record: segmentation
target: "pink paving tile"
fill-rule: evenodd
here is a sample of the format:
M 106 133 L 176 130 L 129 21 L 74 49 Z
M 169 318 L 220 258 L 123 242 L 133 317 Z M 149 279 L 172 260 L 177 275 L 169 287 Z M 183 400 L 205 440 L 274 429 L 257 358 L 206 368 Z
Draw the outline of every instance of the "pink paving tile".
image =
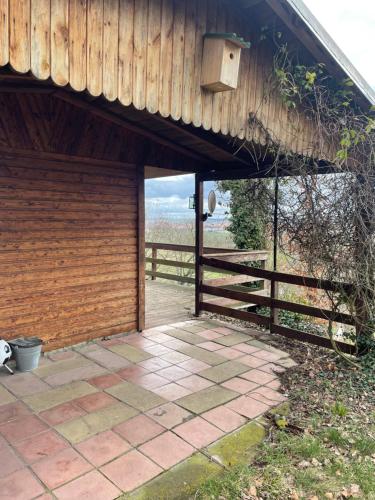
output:
M 107 348 L 115 345 L 119 345 L 124 343 L 122 338 L 118 337 L 114 338 L 108 338 L 100 339 L 96 341 L 97 344 L 104 348 Z
M 234 330 L 224 327 L 216 327 L 214 328 L 213 328 L 216 332 L 221 333 L 223 335 L 227 335 L 231 334 L 236 333 L 236 330 Z
M 214 339 L 222 337 L 222 334 L 213 330 L 206 330 L 199 332 L 196 334 L 208 340 L 214 340 Z
M 11 447 L 7 445 L 0 447 L 0 477 L 4 477 L 24 467 L 24 463 L 17 457 Z M 0 499 L 2 494 L 0 489 Z
M 280 374 L 285 372 L 285 368 L 276 364 L 272 363 L 267 363 L 267 364 L 260 366 L 259 369 L 268 373 L 275 374 L 273 373 Z
M 88 380 L 88 382 L 98 388 L 103 390 L 113 386 L 121 382 L 123 380 L 118 375 L 114 374 L 110 374 L 102 375 Z
M 275 390 L 279 390 L 281 386 L 281 382 L 277 379 L 276 379 L 265 385 L 268 387 Z
M 145 330 L 143 330 L 142 335 L 142 336 L 146 338 L 153 337 L 153 336 L 158 334 L 161 331 L 156 327 L 154 328 L 149 328 Z
M 31 464 L 41 459 L 52 455 L 68 447 L 68 443 L 64 440 L 56 433 L 52 430 L 50 430 L 34 436 L 33 436 L 14 445 L 18 452 L 27 463 Z
M 151 358 L 138 363 L 138 365 L 152 372 L 155 371 L 165 368 L 171 365 L 171 363 L 163 359 L 155 357 L 156 358 Z
M 170 352 L 172 353 L 168 353 L 161 356 L 162 359 L 168 361 L 169 363 L 176 364 L 186 361 L 190 359 L 190 357 L 186 355 L 179 352 Z
M 247 354 L 243 356 L 236 360 L 252 368 L 257 368 L 265 364 L 266 362 L 265 360 L 257 358 L 253 355 L 249 355 Z
M 279 360 L 281 357 L 281 356 L 275 353 L 265 350 L 259 350 L 253 355 L 259 358 L 267 361 L 272 362 Z
M 117 434 L 111 431 L 105 431 L 90 438 L 76 445 L 76 449 L 89 461 L 94 465 L 98 467 L 121 455 L 130 449 L 130 445 Z
M 172 351 L 173 350 L 161 344 L 156 344 L 155 346 L 149 347 L 144 347 L 143 350 L 155 356 L 159 356 L 163 354 L 165 354 Z
M 182 408 L 171 402 L 165 404 L 150 410 L 147 413 L 148 416 L 166 428 L 170 429 L 183 422 L 191 418 L 192 414 L 186 410 Z
M 174 401 L 188 395 L 192 393 L 190 390 L 176 383 L 169 383 L 169 384 L 153 389 L 153 392 L 164 398 L 166 400 L 170 401 Z
M 225 405 L 225 406 L 238 413 L 250 419 L 255 418 L 266 412 L 268 410 L 269 406 L 261 402 L 247 396 L 242 396 L 230 402 Z
M 15 500 L 30 500 L 44 493 L 44 488 L 27 468 L 24 468 L 4 477 L 0 476 L 0 492 L 1 498 Z
M 237 413 L 224 406 L 220 406 L 201 415 L 201 417 L 213 424 L 220 429 L 225 432 L 230 432 L 245 424 L 247 420 L 243 417 Z
M 141 452 L 149 457 L 160 466 L 167 469 L 180 462 L 189 456 L 194 452 L 194 448 L 190 445 L 171 432 L 168 431 L 143 445 L 139 449 Z
M 221 384 L 225 388 L 233 390 L 241 394 L 245 394 L 253 390 L 259 385 L 255 383 L 238 377 L 235 377 Z
M 167 384 L 171 382 L 167 379 L 155 373 L 150 373 L 141 377 L 133 379 L 133 383 L 134 383 L 146 389 L 153 389 Z
M 243 353 L 233 348 L 229 347 L 226 347 L 219 350 L 218 354 L 225 357 L 228 359 L 233 360 L 231 359 L 236 359 L 241 356 L 243 356 Z
M 75 498 L 82 500 L 100 499 L 101 500 L 112 500 L 118 497 L 121 493 L 121 491 L 109 481 L 98 471 L 91 471 L 83 476 L 53 491 L 58 500 L 71 500 Z
M 177 350 L 181 348 L 190 346 L 190 344 L 186 342 L 179 339 L 173 338 L 173 340 L 166 342 L 164 345 L 170 349 L 174 351 L 175 350 Z
M 132 365 L 130 366 L 117 372 L 117 376 L 118 374 L 122 379 L 127 380 L 131 380 L 134 378 L 138 378 L 143 375 L 144 375 L 150 372 L 149 371 L 141 366 L 137 365 Z
M 174 337 L 165 334 L 160 332 L 155 335 L 154 335 L 151 337 L 152 341 L 159 343 L 166 343 L 166 342 L 174 340 Z
M 18 441 L 25 439 L 41 432 L 48 429 L 47 425 L 34 415 L 27 415 L 29 416 L 22 417 L 1 425 L 0 428 L 0 434 L 2 435 L 12 444 Z
M 71 448 L 68 448 L 50 457 L 44 459 L 32 465 L 32 469 L 41 480 L 48 488 L 53 489 L 89 471 L 92 467 L 86 460 L 79 455 L 76 451 Z
M 190 373 L 179 366 L 173 365 L 173 366 L 163 369 L 157 372 L 158 374 L 159 375 L 164 377 L 168 379 L 169 380 L 174 381 L 178 380 L 182 378 L 185 378 L 190 375 Z
M 288 399 L 284 395 L 269 387 L 263 386 L 259 387 L 247 395 L 251 397 L 268 405 L 275 405 Z
M 76 352 L 72 350 L 68 350 L 64 351 L 58 351 L 49 353 L 48 358 L 52 360 L 53 361 L 60 361 L 65 360 L 72 359 L 78 356 Z
M 204 362 L 195 359 L 191 359 L 189 360 L 178 364 L 178 366 L 192 373 L 199 373 L 199 372 L 211 367 L 210 365 Z
M 31 413 L 29 409 L 25 404 L 20 401 L 16 401 L 18 402 L 11 403 L 4 405 L 0 406 L 0 424 L 5 423 L 20 417 L 25 416 Z
M 38 496 L 36 500 L 53 500 L 54 496 L 53 498 L 52 495 L 48 493 L 46 493 L 40 496 Z
M 204 342 L 197 344 L 197 347 L 200 347 L 210 351 L 216 351 L 222 348 L 222 345 L 211 341 L 206 341 L 208 342 Z
M 274 374 L 267 373 L 260 370 L 254 369 L 249 371 L 242 374 L 241 373 L 241 378 L 244 378 L 248 380 L 256 383 L 260 385 L 266 384 L 276 378 L 276 375 Z
M 87 412 L 93 412 L 111 405 L 117 401 L 117 400 L 108 394 L 103 392 L 95 392 L 97 393 L 90 394 L 74 400 L 73 403 L 75 404 Z
M 131 345 L 139 348 L 142 349 L 145 347 L 151 347 L 155 345 L 156 345 L 156 343 L 150 340 L 145 338 L 138 335 L 138 337 L 127 340 L 125 336 L 124 341 L 124 343 L 127 343 Z
M 207 387 L 208 387 L 215 384 L 214 383 L 204 378 L 194 374 L 190 376 L 179 380 L 178 379 L 178 384 L 181 385 L 186 388 L 193 392 L 196 392 L 206 388 Z
M 49 389 L 50 388 L 47 384 L 32 373 L 16 373 L 11 377 L 5 377 L 2 381 L 3 385 L 8 389 L 14 394 L 19 397 L 27 396 L 41 392 Z
M 68 402 L 56 406 L 48 410 L 41 412 L 39 415 L 42 419 L 46 421 L 49 425 L 54 426 L 72 419 L 79 417 L 85 414 L 84 410 L 70 402 Z
M 198 449 L 202 448 L 222 437 L 224 433 L 216 427 L 200 417 L 195 417 L 187 422 L 175 428 L 174 432 L 184 439 L 186 441 L 191 444 Z
M 50 385 L 55 387 L 71 383 L 75 381 L 89 379 L 103 374 L 107 371 L 104 368 L 95 363 L 91 362 L 90 364 L 58 373 L 47 376 L 44 380 Z
M 120 424 L 113 429 L 115 431 L 127 440 L 131 445 L 136 446 L 145 442 L 155 437 L 163 432 L 166 429 L 153 420 L 145 415 L 139 415 L 127 421 Z
M 252 354 L 260 350 L 259 348 L 245 343 L 241 343 L 239 344 L 238 344 L 234 347 L 235 349 L 247 354 Z
M 159 467 L 148 458 L 137 451 L 133 450 L 101 468 L 101 472 L 106 476 L 124 492 L 128 492 L 133 490 L 161 473 L 162 469 Z

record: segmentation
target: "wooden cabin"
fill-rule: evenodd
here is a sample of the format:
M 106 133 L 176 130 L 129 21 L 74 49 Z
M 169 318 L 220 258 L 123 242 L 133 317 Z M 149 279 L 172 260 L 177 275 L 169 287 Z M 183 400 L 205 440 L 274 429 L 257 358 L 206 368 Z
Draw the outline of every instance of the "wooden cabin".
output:
M 256 114 L 260 122 L 292 150 L 303 153 L 311 149 L 314 139 L 314 127 L 310 122 L 294 123 L 278 95 L 274 93 L 265 101 L 263 91 L 273 67 L 274 47 L 269 43 L 258 43 L 262 26 L 269 24 L 282 31 L 305 60 L 323 61 L 335 75 L 351 77 L 356 86 L 359 100 L 368 103 L 374 100 L 373 92 L 300 2 L 292 0 L 1 0 L 0 8 L 0 337 L 40 336 L 48 350 L 99 337 L 142 329 L 144 325 L 144 178 L 194 171 L 205 178 L 224 178 L 234 171 L 239 175 L 265 175 L 238 146 L 240 140 L 263 147 L 266 140 L 260 129 L 249 126 L 249 115 Z

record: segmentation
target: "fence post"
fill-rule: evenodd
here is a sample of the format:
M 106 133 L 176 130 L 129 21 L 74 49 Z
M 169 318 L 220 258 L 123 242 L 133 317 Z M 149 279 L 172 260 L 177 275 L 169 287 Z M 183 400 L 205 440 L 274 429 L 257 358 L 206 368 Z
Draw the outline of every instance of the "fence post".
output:
M 270 293 L 271 301 L 271 309 L 270 313 L 271 325 L 271 332 L 272 330 L 272 326 L 273 324 L 278 325 L 279 323 L 279 311 L 278 309 L 274 307 L 273 300 L 278 298 L 278 282 L 273 279 L 271 281 Z
M 278 174 L 277 163 L 276 168 L 274 183 L 274 208 L 273 231 L 273 272 L 277 271 L 278 230 L 278 199 L 279 191 Z M 278 325 L 279 323 L 278 310 L 274 306 L 273 300 L 278 298 L 278 282 L 271 278 L 271 287 L 270 291 L 271 303 L 270 319 L 271 319 L 270 331 L 272 331 L 272 324 Z
M 154 262 L 157 258 L 157 248 L 153 247 L 152 248 L 152 269 L 151 267 L 152 273 L 156 273 L 157 269 L 157 265 L 156 262 Z M 152 275 L 151 280 L 156 280 L 156 276 Z
M 200 304 L 202 300 L 201 286 L 203 278 L 203 272 L 201 262 L 201 258 L 203 254 L 203 183 L 197 173 L 195 176 L 195 316 L 200 316 Z

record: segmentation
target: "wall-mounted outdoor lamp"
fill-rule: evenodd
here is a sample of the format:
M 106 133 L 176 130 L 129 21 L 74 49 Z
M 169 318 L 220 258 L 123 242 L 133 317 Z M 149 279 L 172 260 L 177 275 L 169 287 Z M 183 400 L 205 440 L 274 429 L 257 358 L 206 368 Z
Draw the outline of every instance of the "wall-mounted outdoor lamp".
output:
M 216 195 L 215 193 L 212 189 L 209 193 L 208 198 L 208 212 L 204 213 L 201 216 L 204 223 L 208 218 L 208 217 L 212 217 L 216 207 Z M 189 197 L 189 209 L 195 209 L 196 207 L 196 202 L 195 195 L 193 195 Z
M 201 86 L 213 92 L 221 92 L 236 89 L 238 84 L 238 80 L 241 50 L 250 48 L 250 42 L 247 42 L 242 38 L 233 33 L 208 33 L 204 35 L 204 42 L 202 66 Z

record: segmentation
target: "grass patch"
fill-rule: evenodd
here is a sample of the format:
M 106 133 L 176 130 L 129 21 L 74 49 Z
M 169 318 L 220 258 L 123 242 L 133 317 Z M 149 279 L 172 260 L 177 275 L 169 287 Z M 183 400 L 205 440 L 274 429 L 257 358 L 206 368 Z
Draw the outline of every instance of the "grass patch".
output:
M 260 500 L 301 500 L 316 497 L 320 500 L 326 498 L 339 499 L 352 498 L 375 500 L 375 406 L 374 373 L 352 370 L 335 359 L 334 354 L 321 350 L 302 347 L 301 364 L 298 368 L 290 370 L 284 375 L 283 385 L 289 395 L 290 403 L 289 424 L 284 431 L 271 422 L 267 439 L 258 448 L 255 458 L 245 466 L 236 467 L 203 484 L 194 497 L 201 500 Z

